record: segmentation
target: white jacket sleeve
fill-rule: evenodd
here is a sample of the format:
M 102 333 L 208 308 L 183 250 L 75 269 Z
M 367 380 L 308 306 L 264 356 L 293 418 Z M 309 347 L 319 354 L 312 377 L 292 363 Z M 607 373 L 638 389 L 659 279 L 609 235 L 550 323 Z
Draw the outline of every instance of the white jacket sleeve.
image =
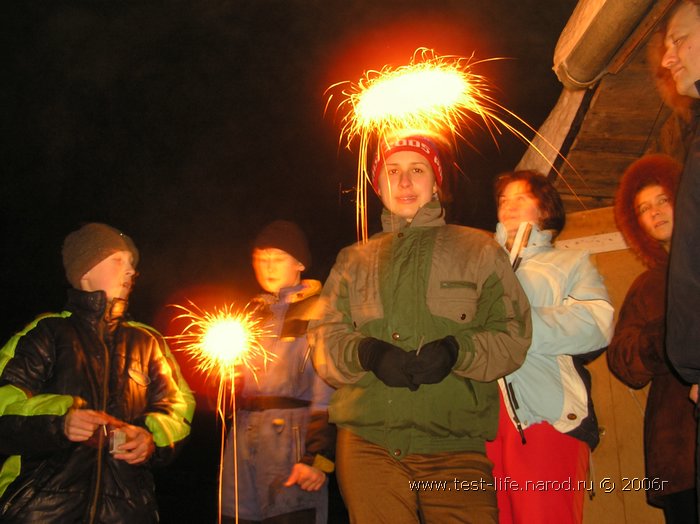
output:
M 574 355 L 588 353 L 607 346 L 613 335 L 613 316 L 614 310 L 601 276 L 591 261 L 587 253 L 581 253 L 578 263 L 574 265 L 568 275 L 566 286 L 562 291 L 562 299 L 560 304 L 545 306 L 531 305 L 533 328 L 533 338 L 530 352 L 536 354 L 559 355 Z

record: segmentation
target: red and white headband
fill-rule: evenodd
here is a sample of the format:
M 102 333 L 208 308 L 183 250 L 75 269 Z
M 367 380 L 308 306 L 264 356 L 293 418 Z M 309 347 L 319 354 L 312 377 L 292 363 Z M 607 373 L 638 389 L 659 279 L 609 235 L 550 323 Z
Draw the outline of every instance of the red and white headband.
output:
M 435 178 L 436 183 L 440 188 L 443 178 L 443 172 L 437 148 L 433 142 L 424 136 L 415 135 L 393 140 L 381 142 L 372 166 L 372 186 L 377 192 L 379 175 L 385 164 L 387 158 L 394 153 L 404 151 L 412 151 L 416 152 L 425 158 L 432 168 Z

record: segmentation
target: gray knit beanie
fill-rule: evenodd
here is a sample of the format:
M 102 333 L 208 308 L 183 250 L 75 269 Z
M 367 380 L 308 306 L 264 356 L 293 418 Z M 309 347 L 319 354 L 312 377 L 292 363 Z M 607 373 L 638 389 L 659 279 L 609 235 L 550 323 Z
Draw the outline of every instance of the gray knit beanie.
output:
M 138 251 L 131 238 L 111 226 L 100 223 L 88 223 L 79 229 L 68 234 L 63 243 L 62 253 L 64 269 L 68 280 L 74 288 L 80 289 L 80 281 L 83 275 L 100 262 L 117 251 L 130 251 L 133 256 L 133 266 L 136 267 L 139 257 Z

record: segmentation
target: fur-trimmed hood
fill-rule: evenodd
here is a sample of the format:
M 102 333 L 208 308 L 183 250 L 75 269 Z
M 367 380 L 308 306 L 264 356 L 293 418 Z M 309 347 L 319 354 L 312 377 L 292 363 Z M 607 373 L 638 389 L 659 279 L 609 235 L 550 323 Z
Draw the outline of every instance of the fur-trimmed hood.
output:
M 661 243 L 651 237 L 644 231 L 639 223 L 634 204 L 636 194 L 645 187 L 652 185 L 660 185 L 668 191 L 672 202 L 675 202 L 676 193 L 680 176 L 682 169 L 682 165 L 670 156 L 663 154 L 649 154 L 638 159 L 627 168 L 621 179 L 619 187 L 615 196 L 614 211 L 615 220 L 618 228 L 622 233 L 631 250 L 637 255 L 646 266 L 651 268 L 667 263 L 668 255 Z

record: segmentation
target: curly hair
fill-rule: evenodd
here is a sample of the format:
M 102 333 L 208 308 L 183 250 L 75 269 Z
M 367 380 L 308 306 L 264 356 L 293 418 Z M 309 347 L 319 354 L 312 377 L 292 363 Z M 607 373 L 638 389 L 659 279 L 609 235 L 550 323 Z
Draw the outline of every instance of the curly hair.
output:
M 664 154 L 649 154 L 640 158 L 628 166 L 621 178 L 614 202 L 614 216 L 618 228 L 622 233 L 630 248 L 641 260 L 648 267 L 655 267 L 666 263 L 668 256 L 660 242 L 654 239 L 645 232 L 640 223 L 635 208 L 635 196 L 644 188 L 656 185 L 663 187 L 668 193 L 670 200 L 674 203 L 679 180 L 682 170 L 682 166 L 676 159 Z

